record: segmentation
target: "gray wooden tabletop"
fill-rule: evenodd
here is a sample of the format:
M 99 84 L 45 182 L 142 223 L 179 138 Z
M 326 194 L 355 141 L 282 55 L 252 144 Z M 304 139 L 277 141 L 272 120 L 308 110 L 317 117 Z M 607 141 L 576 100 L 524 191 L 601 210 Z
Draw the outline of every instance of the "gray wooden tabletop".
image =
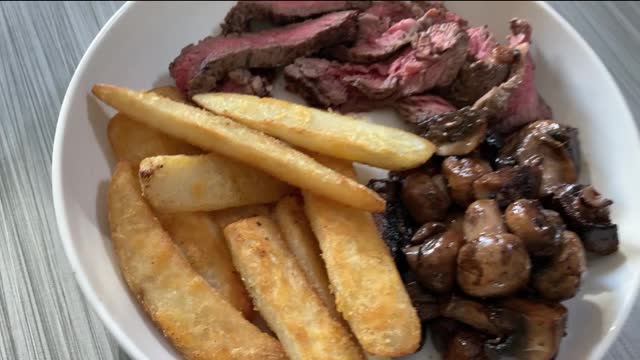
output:
M 52 146 L 58 113 L 65 91 L 78 62 L 96 33 L 123 2 L 102 2 L 36 3 L 0 2 L 0 339 L 0 359 L 128 359 L 127 355 L 121 350 L 83 298 L 75 281 L 59 240 L 54 217 L 50 180 L 50 163 Z M 631 2 L 609 3 L 594 2 L 578 3 L 554 2 L 553 6 L 576 28 L 601 57 L 620 85 L 636 117 L 640 120 L 640 21 L 640 4 Z M 609 352 L 607 359 L 640 359 L 640 306 L 636 306 L 620 336 Z

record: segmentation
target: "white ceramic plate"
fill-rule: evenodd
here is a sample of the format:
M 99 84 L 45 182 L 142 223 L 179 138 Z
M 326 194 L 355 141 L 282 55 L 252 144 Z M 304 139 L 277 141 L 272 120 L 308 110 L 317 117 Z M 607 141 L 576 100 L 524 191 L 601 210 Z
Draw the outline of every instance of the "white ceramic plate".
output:
M 111 332 L 127 352 L 136 359 L 175 359 L 178 355 L 151 323 L 129 293 L 117 269 L 109 238 L 105 200 L 107 186 L 114 163 L 106 137 L 106 122 L 113 113 L 89 94 L 91 86 L 96 83 L 108 83 L 143 89 L 172 83 L 166 68 L 183 46 L 214 32 L 232 3 L 195 3 L 142 2 L 125 4 L 101 30 L 83 57 L 68 88 L 59 117 L 53 151 L 52 177 L 55 208 L 59 230 L 67 255 L 83 292 Z M 619 228 L 621 252 L 608 257 L 590 259 L 588 271 L 582 289 L 576 298 L 568 302 L 569 312 L 568 336 L 563 340 L 559 359 L 600 359 L 621 329 L 636 296 L 639 279 L 638 271 L 640 235 L 640 193 L 636 190 L 640 172 L 636 165 L 640 154 L 640 146 L 635 125 L 623 97 L 611 76 L 592 50 L 567 23 L 545 4 L 525 2 L 470 2 L 453 3 L 449 6 L 475 25 L 488 24 L 498 37 L 503 39 L 508 30 L 508 20 L 515 16 L 527 18 L 534 26 L 534 52 L 539 90 L 553 108 L 556 120 L 579 127 L 587 175 L 600 191 L 615 201 L 612 215 Z M 371 120 L 399 125 L 392 113 L 369 114 Z M 428 358 L 438 358 L 432 352 Z

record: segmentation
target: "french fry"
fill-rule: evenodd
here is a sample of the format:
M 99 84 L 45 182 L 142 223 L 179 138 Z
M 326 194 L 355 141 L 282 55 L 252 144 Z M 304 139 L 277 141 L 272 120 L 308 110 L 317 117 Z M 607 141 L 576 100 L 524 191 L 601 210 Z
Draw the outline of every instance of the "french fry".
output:
M 288 185 L 259 170 L 214 153 L 203 155 L 180 155 L 158 156 L 147 158 L 140 163 L 139 174 L 144 195 L 155 209 L 165 212 L 203 211 L 215 210 L 246 205 L 275 202 L 291 190 Z
M 282 360 L 286 358 L 278 341 L 263 333 L 248 321 L 194 270 L 165 231 L 149 206 L 142 197 L 137 177 L 131 165 L 122 161 L 116 168 L 110 185 L 108 201 L 111 236 L 122 274 L 130 289 L 149 316 L 186 359 L 213 359 L 217 360 L 238 359 L 263 359 Z
M 122 113 L 117 113 L 109 122 L 107 130 L 108 138 L 117 160 L 125 160 L 137 165 L 141 160 L 147 157 L 159 155 L 188 154 L 197 154 L 203 152 L 196 147 L 183 141 L 167 135 L 144 124 L 131 119 L 126 115 Z M 149 91 L 177 101 L 185 102 L 187 101 L 183 94 L 175 87 L 166 86 L 153 89 Z
M 297 262 L 282 239 L 274 222 L 268 217 L 254 217 L 236 222 L 223 229 L 231 252 L 233 261 L 245 282 L 257 308 L 282 343 L 286 353 L 292 360 L 337 359 L 365 359 L 360 348 L 348 331 L 340 322 L 332 317 L 325 305 L 311 286 Z
M 387 169 L 398 170 L 414 168 L 426 162 L 435 151 L 435 146 L 427 140 L 408 132 L 355 119 L 351 117 L 308 107 L 273 98 L 262 98 L 250 95 L 225 93 L 196 94 L 192 99 L 201 106 L 219 115 L 226 116 L 245 125 L 288 142 L 299 147 L 337 158 L 355 161 Z
M 378 232 L 371 214 L 336 202 L 309 192 L 303 191 L 306 213 L 320 246 L 338 309 L 367 353 L 382 356 L 400 356 L 412 353 L 418 348 L 421 336 L 420 322 L 388 249 Z M 352 165 L 344 161 L 322 158 L 321 162 L 350 177 L 355 177 Z
M 320 164 L 308 156 L 273 138 L 224 117 L 217 116 L 199 108 L 176 102 L 161 96 L 108 85 L 96 85 L 91 89 L 94 95 L 111 106 L 137 120 L 173 136 L 205 149 L 225 155 L 233 159 L 250 164 L 288 183 L 345 204 L 370 211 L 382 211 L 384 207 L 384 200 L 368 188 Z
M 228 224 L 244 219 L 257 216 L 270 216 L 271 211 L 268 205 L 249 205 L 238 207 L 225 209 L 211 212 L 210 215 L 222 231 Z
M 203 278 L 248 319 L 252 319 L 253 306 L 239 275 L 235 269 L 221 229 L 214 222 L 207 213 L 197 212 L 186 212 L 171 214 L 157 214 L 163 227 L 167 231 L 174 242 L 181 250 L 191 265 Z
M 321 257 L 320 250 L 317 240 L 311 229 L 308 221 L 304 212 L 304 206 L 301 198 L 297 196 L 287 196 L 280 200 L 276 205 L 273 216 L 281 231 L 282 237 L 303 271 L 312 287 L 316 291 L 331 313 L 337 320 L 342 318 L 335 306 L 335 299 L 333 295 L 330 291 L 329 282 L 324 263 Z

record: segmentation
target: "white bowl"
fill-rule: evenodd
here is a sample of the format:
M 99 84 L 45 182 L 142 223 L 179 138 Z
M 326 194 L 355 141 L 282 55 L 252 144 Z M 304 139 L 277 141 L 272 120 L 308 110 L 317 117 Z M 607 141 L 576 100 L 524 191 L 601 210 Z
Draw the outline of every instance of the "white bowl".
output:
M 143 89 L 171 83 L 167 69 L 169 63 L 183 47 L 217 30 L 218 25 L 232 4 L 219 2 L 193 3 L 140 2 L 125 4 L 101 30 L 83 57 L 68 88 L 59 116 L 53 151 L 52 176 L 55 209 L 60 234 L 65 250 L 81 288 L 90 303 L 125 350 L 135 359 L 173 359 L 179 356 L 154 327 L 129 293 L 118 271 L 110 243 L 105 201 L 107 186 L 114 163 L 106 136 L 107 119 L 114 113 L 90 95 L 90 87 L 96 83 L 108 83 Z M 563 341 L 559 359 L 601 359 L 624 324 L 637 293 L 640 233 L 640 192 L 636 191 L 640 172 L 636 166 L 640 149 L 636 127 L 621 93 L 603 64 L 579 35 L 546 4 L 525 2 L 467 2 L 450 4 L 452 8 L 475 25 L 486 24 L 502 39 L 508 32 L 508 19 L 516 16 L 528 19 L 534 26 L 534 52 L 539 90 L 553 107 L 555 119 L 579 127 L 583 153 L 588 162 L 585 172 L 600 191 L 615 201 L 612 214 L 614 221 L 619 224 L 620 252 L 608 257 L 590 259 L 588 272 L 581 290 L 575 299 L 568 302 L 569 312 L 568 334 Z M 388 113 L 370 115 L 373 121 L 394 116 Z

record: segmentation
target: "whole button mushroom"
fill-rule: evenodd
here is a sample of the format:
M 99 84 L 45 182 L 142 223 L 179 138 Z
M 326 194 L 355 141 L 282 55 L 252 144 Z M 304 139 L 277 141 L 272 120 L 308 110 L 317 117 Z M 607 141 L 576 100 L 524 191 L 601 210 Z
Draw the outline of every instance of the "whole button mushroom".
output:
M 555 219 L 548 219 L 538 201 L 534 200 L 521 199 L 514 202 L 508 206 L 505 212 L 505 222 L 510 231 L 521 239 L 530 253 L 536 256 L 547 256 L 554 253 L 561 240 L 561 227 L 559 230 L 554 223 Z
M 469 205 L 469 206 L 465 212 L 463 226 L 464 236 L 467 241 L 473 240 L 482 235 L 487 235 L 497 233 L 504 233 L 506 230 L 499 207 L 495 200 L 487 199 L 483 200 L 478 200 Z
M 417 172 L 409 175 L 404 179 L 401 194 L 402 201 L 414 221 L 418 224 L 423 224 L 430 221 L 438 221 L 443 220 L 446 216 L 451 203 L 444 179 L 441 175 L 431 176 L 425 173 Z
M 500 234 L 483 235 L 473 240 L 468 240 L 461 248 L 458 254 L 457 265 L 457 280 L 460 287 L 467 294 L 478 297 L 494 297 L 511 295 L 526 285 L 529 279 L 531 265 L 529 256 L 523 243 L 517 236 L 507 233 L 498 233 Z

